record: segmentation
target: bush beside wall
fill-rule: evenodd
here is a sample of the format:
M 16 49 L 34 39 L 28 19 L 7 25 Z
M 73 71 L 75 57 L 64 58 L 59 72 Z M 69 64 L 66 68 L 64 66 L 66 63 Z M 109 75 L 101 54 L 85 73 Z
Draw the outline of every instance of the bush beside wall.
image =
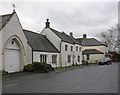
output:
M 27 64 L 29 65 L 24 66 L 24 70 L 22 71 L 31 72 L 37 72 L 44 73 L 49 72 L 54 70 L 54 68 L 49 64 L 47 64 L 43 62 L 34 62 L 31 64 Z
M 29 72 L 33 72 L 34 71 L 33 66 L 33 64 L 29 64 L 24 66 L 24 71 Z

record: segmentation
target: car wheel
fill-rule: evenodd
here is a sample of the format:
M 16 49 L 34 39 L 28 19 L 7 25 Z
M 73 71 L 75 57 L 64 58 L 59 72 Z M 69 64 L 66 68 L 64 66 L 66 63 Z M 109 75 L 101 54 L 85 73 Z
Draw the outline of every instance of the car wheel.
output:
M 109 62 L 106 62 L 106 65 L 109 65 Z
M 110 61 L 110 66 L 112 64 Z

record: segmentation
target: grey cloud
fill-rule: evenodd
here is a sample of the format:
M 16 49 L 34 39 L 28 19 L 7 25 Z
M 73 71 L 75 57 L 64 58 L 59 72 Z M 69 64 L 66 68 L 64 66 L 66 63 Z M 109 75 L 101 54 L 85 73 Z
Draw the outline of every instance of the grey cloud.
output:
M 40 31 L 44 28 L 45 24 L 45 19 L 48 18 L 49 18 L 51 23 L 51 27 L 52 27 L 58 30 L 67 32 L 68 35 L 69 33 L 69 32 L 73 31 L 76 38 L 77 37 L 82 36 L 83 33 L 85 33 L 92 37 L 93 36 L 110 28 L 111 26 L 116 24 L 117 22 L 118 15 L 116 14 L 118 13 L 117 2 L 96 2 L 78 3 L 72 3 L 64 2 L 62 3 L 58 2 L 48 3 L 50 2 L 44 3 L 46 2 L 32 3 L 34 2 L 30 3 L 26 2 L 28 3 L 16 3 L 17 7 L 16 10 L 17 12 L 23 27 L 35 31 Z M 3 11 L 5 11 L 9 10 L 8 7 L 11 3 L 7 3 L 9 4 L 4 4 L 4 6 L 2 6 Z

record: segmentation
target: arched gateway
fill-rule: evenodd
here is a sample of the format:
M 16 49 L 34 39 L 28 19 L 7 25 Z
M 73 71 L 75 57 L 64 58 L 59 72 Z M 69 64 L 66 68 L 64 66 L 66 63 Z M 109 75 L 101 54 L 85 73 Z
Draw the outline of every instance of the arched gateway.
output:
M 24 65 L 24 50 L 22 49 L 24 49 L 22 44 L 20 40 L 17 36 L 14 36 L 9 39 L 8 40 L 6 43 L 5 47 L 4 48 L 4 62 L 3 67 L 4 65 L 4 70 L 9 73 L 16 72 L 18 72 L 22 70 Z

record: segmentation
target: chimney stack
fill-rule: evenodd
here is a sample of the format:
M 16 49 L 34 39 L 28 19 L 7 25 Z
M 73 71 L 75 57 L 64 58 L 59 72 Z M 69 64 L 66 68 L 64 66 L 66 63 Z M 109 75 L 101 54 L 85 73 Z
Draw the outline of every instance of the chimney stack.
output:
M 83 38 L 87 38 L 87 35 L 85 34 L 83 34 Z
M 70 31 L 70 36 L 73 37 L 73 33 L 71 32 Z
M 49 19 L 45 19 L 47 20 L 46 24 L 46 28 L 50 28 L 50 24 Z

